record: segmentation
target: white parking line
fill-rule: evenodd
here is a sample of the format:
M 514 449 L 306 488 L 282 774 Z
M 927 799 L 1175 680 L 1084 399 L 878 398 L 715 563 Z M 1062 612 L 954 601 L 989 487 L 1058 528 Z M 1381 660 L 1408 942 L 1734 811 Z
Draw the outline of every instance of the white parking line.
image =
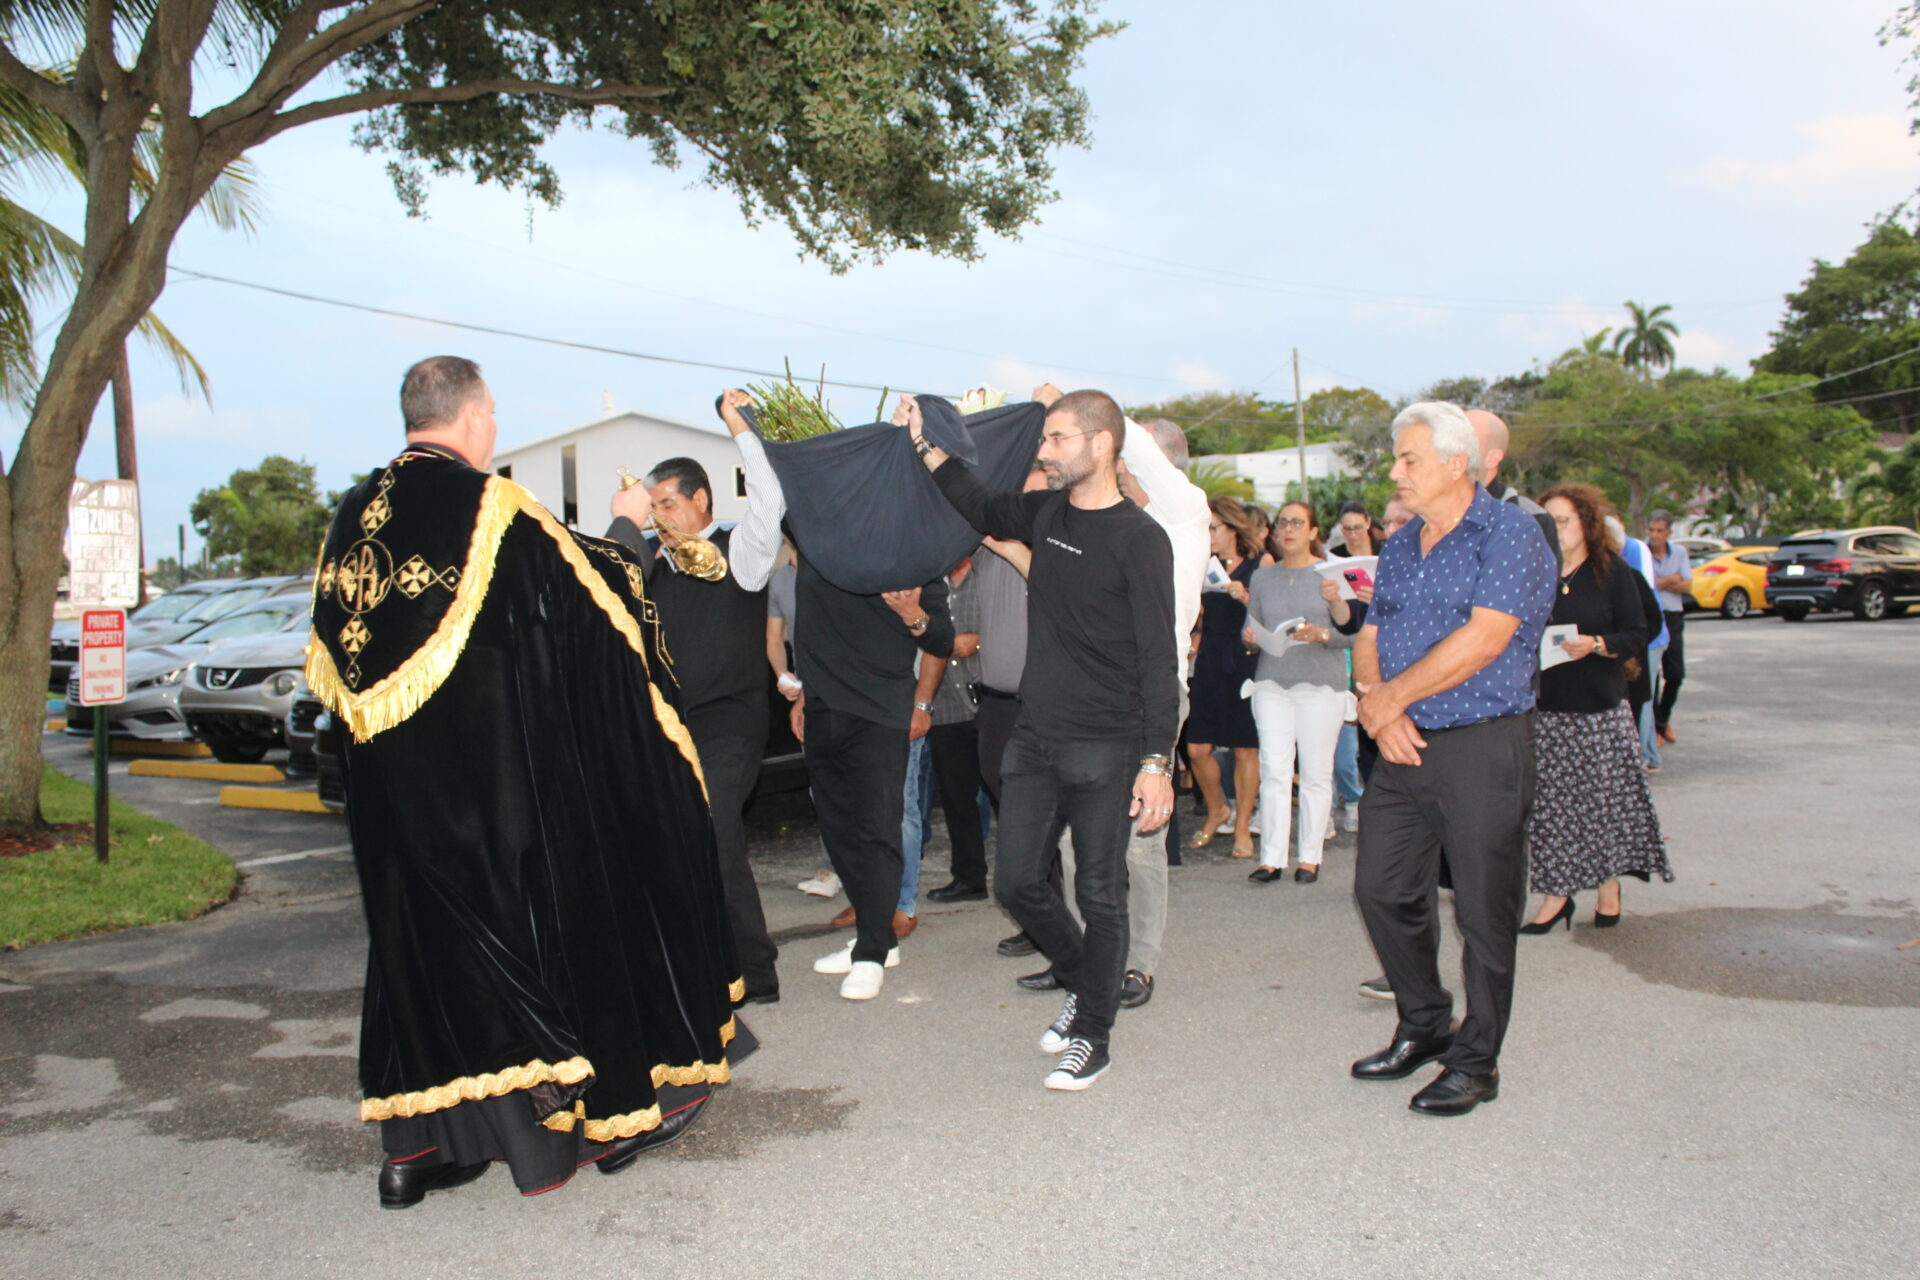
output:
M 235 866 L 242 869 L 263 865 L 282 863 L 348 852 L 352 847 L 350 843 L 296 852 L 263 856 L 236 863 Z

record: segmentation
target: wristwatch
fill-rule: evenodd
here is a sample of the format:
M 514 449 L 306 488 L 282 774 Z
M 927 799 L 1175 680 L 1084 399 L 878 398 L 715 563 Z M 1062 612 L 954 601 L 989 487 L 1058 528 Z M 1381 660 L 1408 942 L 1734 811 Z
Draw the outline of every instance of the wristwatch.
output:
M 913 705 L 916 710 L 930 715 L 934 712 L 934 707 L 932 703 L 920 701 L 916 700 Z
M 924 614 L 915 622 L 907 624 L 907 629 L 912 633 L 917 635 L 925 631 L 930 625 L 930 615 Z
M 923 434 L 914 440 L 913 446 L 916 456 L 924 459 L 935 447 Z

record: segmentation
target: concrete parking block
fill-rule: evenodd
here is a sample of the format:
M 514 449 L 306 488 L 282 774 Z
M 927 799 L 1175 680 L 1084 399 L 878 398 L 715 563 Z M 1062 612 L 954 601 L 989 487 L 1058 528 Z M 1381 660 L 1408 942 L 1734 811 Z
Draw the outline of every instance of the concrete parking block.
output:
M 49 718 L 45 723 L 44 731 L 48 733 L 55 733 L 65 731 L 68 721 L 64 718 Z
M 331 814 L 321 801 L 316 791 L 309 789 L 295 790 L 269 787 L 227 786 L 220 791 L 219 803 L 224 807 L 322 814 Z
M 207 759 L 212 758 L 213 752 L 206 745 L 196 742 L 165 742 L 124 739 L 113 739 L 109 746 L 109 754 L 116 756 L 138 756 Z
M 264 764 L 235 764 L 185 760 L 141 759 L 130 763 L 128 773 L 132 776 L 180 778 L 235 783 L 277 783 L 286 781 L 284 772 L 276 766 Z

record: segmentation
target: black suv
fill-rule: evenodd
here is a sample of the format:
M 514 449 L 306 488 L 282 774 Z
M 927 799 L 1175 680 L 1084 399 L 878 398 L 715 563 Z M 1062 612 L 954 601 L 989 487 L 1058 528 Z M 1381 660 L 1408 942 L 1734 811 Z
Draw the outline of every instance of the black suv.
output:
M 1784 541 L 1771 555 L 1767 572 L 1767 602 L 1780 617 L 1797 623 L 1814 610 L 1850 610 L 1862 621 L 1902 615 L 1910 603 L 1920 602 L 1920 534 L 1905 528 L 1888 526 L 1802 534 Z

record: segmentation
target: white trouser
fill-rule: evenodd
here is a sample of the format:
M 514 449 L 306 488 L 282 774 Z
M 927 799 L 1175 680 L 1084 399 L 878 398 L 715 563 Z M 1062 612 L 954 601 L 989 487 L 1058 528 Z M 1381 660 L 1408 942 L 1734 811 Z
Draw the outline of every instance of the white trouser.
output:
M 1319 866 L 1332 804 L 1334 763 L 1341 727 L 1354 705 L 1351 693 L 1307 682 L 1286 689 L 1271 681 L 1254 682 L 1250 701 L 1260 743 L 1261 866 L 1285 868 L 1292 813 L 1289 793 L 1297 756 L 1300 802 L 1298 856 L 1301 865 Z

